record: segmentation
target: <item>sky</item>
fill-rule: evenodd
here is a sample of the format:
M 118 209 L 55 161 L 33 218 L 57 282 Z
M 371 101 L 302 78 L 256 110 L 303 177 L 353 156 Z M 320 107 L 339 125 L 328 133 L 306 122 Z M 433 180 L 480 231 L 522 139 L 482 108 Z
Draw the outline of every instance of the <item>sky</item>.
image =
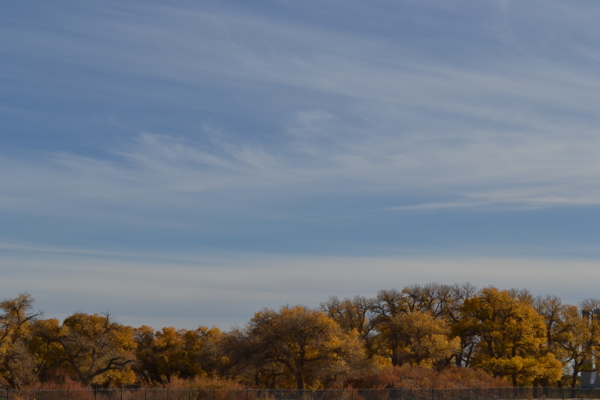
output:
M 556 295 L 571 304 L 600 296 L 600 156 L 600 3 L 594 1 L 516 0 L 386 0 L 128 1 L 29 1 L 2 3 L 0 21 L 0 299 L 30 292 L 45 317 L 62 319 L 75 312 L 110 313 L 119 323 L 193 329 L 202 325 L 227 329 L 245 324 L 259 309 L 301 304 L 316 308 L 330 297 L 375 296 L 379 290 L 433 282 L 448 284 L 470 282 L 478 287 L 527 288 L 535 295 Z

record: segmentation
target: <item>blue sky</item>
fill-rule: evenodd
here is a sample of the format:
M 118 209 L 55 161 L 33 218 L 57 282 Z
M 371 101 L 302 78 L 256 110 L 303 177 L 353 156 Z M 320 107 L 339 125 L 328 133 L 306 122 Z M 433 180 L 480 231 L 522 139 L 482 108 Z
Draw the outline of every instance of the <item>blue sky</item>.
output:
M 554 294 L 573 304 L 597 294 L 600 268 L 600 137 L 599 130 L 600 78 L 599 33 L 600 3 L 589 1 L 310 1 L 107 2 L 30 1 L 3 4 L 0 20 L 0 292 L 5 299 L 27 290 L 49 317 L 63 318 L 75 311 L 112 313 L 123 324 L 195 328 L 198 324 L 228 327 L 246 322 L 258 309 L 289 304 L 316 306 L 330 296 L 375 295 L 378 290 L 428 282 L 452 283 L 470 281 L 478 286 L 525 287 L 540 295 Z

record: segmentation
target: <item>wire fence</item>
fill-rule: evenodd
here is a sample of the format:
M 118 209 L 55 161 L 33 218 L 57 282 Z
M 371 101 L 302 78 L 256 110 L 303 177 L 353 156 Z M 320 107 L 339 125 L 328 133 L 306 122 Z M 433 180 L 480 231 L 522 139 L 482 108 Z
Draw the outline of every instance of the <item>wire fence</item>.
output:
M 600 390 L 590 389 L 550 388 L 536 387 L 532 388 L 479 388 L 457 389 L 357 389 L 323 390 L 255 389 L 226 390 L 228 389 L 103 389 L 33 390 L 0 390 L 0 400 L 512 400 L 551 399 L 600 399 Z

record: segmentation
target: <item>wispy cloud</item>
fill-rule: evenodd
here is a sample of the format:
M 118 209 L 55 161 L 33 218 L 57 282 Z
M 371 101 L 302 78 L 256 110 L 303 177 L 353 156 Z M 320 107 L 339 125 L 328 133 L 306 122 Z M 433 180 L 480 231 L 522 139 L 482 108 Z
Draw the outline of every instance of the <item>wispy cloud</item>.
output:
M 314 198 L 322 194 L 382 193 L 399 199 L 398 204 L 387 209 L 399 211 L 471 207 L 546 207 L 600 204 L 598 189 L 600 138 L 595 117 L 600 77 L 595 70 L 576 66 L 598 63 L 591 43 L 579 43 L 570 62 L 545 45 L 569 46 L 545 31 L 544 21 L 533 27 L 524 26 L 512 4 L 498 3 L 500 8 L 484 10 L 496 27 L 481 31 L 481 42 L 465 43 L 464 59 L 457 59 L 435 47 L 423 48 L 405 39 L 406 33 L 398 32 L 397 40 L 375 31 L 370 36 L 341 26 L 311 25 L 302 20 L 217 7 L 150 5 L 138 16 L 136 6 L 100 6 L 91 14 L 88 6 L 52 9 L 47 22 L 36 27 L 5 25 L 0 29 L 15 39 L 1 45 L 5 55 L 31 57 L 72 70 L 88 71 L 72 78 L 93 93 L 135 97 L 143 106 L 145 97 L 155 97 L 158 90 L 163 106 L 193 109 L 199 92 L 237 93 L 228 115 L 243 114 L 251 104 L 259 131 L 268 112 L 274 114 L 267 130 L 258 133 L 228 126 L 225 120 L 199 116 L 194 131 L 166 131 L 138 128 L 133 141 L 107 144 L 110 157 L 85 155 L 67 151 L 43 154 L 27 159 L 4 155 L 0 162 L 2 168 L 0 206 L 7 210 L 37 210 L 101 203 L 130 207 L 138 203 L 188 207 L 202 206 L 204 196 L 212 196 L 204 206 L 214 208 L 225 191 L 229 197 L 294 195 Z M 479 60 L 477 50 L 486 45 L 499 51 Z M 561 4 L 550 2 L 541 7 L 552 17 Z M 587 28 L 592 22 L 582 13 L 573 13 Z M 94 67 L 113 77 L 105 81 L 99 79 Z M 525 29 L 539 29 L 539 36 L 528 37 Z M 582 36 L 582 28 L 569 28 L 574 37 Z M 286 108 L 272 109 L 277 102 L 288 102 Z M 440 28 L 456 34 L 451 23 Z
M 206 145 L 179 137 L 142 133 L 129 145 L 114 149 L 109 160 L 67 153 L 50 154 L 38 159 L 17 160 L 7 156 L 0 159 L 0 166 L 5 173 L 1 176 L 0 206 L 6 210 L 29 210 L 104 203 L 131 207 L 141 203 L 163 207 L 175 206 L 192 207 L 202 206 L 203 195 L 212 199 L 234 193 L 260 197 L 262 191 L 269 196 L 295 194 L 309 198 L 333 192 L 343 196 L 354 193 L 379 193 L 407 198 L 424 195 L 430 198 L 424 204 L 403 204 L 392 208 L 398 210 L 466 207 L 470 206 L 541 207 L 591 205 L 600 203 L 600 164 L 596 156 L 600 150 L 600 139 L 587 134 L 566 138 L 529 135 L 484 134 L 480 137 L 409 137 L 365 134 L 363 138 L 346 138 L 332 114 L 315 110 L 290 116 L 290 125 L 281 129 L 292 133 L 284 148 L 265 144 L 223 139 Z M 435 197 L 450 200 L 438 202 Z
M 596 106 L 600 99 L 595 17 L 600 11 L 593 5 L 567 6 L 558 1 L 546 0 L 523 3 L 508 2 L 435 4 L 430 2 L 378 3 L 367 8 L 358 1 L 340 11 L 334 3 L 319 1 L 319 14 L 312 13 L 310 5 L 260 3 L 251 8 L 222 2 L 172 5 L 82 1 L 72 8 L 41 3 L 32 11 L 16 4 L 0 17 L 0 35 L 12 38 L 0 43 L 0 82 L 6 89 L 0 96 L 0 113 L 4 123 L 0 159 L 0 213 L 12 222 L 0 231 L 0 238 L 123 248 L 137 240 L 139 247 L 187 246 L 207 248 L 227 243 L 228 248 L 270 246 L 280 252 L 308 253 L 299 242 L 309 237 L 326 249 L 337 238 L 352 249 L 390 237 L 390 247 L 400 246 L 410 236 L 383 224 L 369 232 L 364 226 L 384 219 L 405 218 L 402 223 L 420 225 L 409 218 L 479 211 L 518 211 L 597 207 L 600 203 L 600 139 Z M 293 246 L 284 247 L 278 240 L 284 235 Z

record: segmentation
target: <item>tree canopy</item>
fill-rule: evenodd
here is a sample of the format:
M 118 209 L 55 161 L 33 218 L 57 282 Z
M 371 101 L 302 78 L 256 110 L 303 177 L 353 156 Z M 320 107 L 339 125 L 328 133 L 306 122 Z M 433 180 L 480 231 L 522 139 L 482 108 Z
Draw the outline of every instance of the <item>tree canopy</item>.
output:
M 233 387 L 312 389 L 369 386 L 401 387 L 421 381 L 453 382 L 454 387 L 465 387 L 489 378 L 487 384 L 565 386 L 578 386 L 578 373 L 598 368 L 597 350 L 600 339 L 600 300 L 586 299 L 579 306 L 563 304 L 557 296 L 535 297 L 525 289 L 501 290 L 492 286 L 478 290 L 471 284 L 446 285 L 431 283 L 381 291 L 373 298 L 358 296 L 342 299 L 332 296 L 317 309 L 299 305 L 260 310 L 243 326 L 226 331 L 204 326 L 193 329 L 131 327 L 119 323 L 109 314 L 75 313 L 63 320 L 44 319 L 42 313 L 34 310 L 34 299 L 27 292 L 0 302 L 0 387 L 19 389 L 69 382 L 81 385 L 106 387 L 128 385 L 164 386 L 180 384 Z

